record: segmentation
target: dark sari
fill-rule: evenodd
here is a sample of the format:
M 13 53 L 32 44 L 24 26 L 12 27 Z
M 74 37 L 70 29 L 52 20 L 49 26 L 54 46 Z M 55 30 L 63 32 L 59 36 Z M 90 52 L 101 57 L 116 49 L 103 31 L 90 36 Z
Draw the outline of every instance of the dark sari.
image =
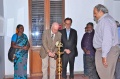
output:
M 27 79 L 27 62 L 28 54 L 28 50 L 18 49 L 16 49 L 16 55 L 15 53 L 16 57 L 14 60 L 14 79 Z M 26 46 L 28 43 L 28 39 L 26 35 L 24 34 L 22 34 L 22 35 L 18 37 L 16 44 L 19 46 Z

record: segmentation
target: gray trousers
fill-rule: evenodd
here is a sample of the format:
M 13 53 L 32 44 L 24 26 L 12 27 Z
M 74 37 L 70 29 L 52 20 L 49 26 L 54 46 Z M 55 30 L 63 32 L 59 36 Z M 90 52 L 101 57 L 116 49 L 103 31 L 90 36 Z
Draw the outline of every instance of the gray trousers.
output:
M 55 73 L 56 69 L 56 60 L 55 59 L 48 56 L 47 56 L 43 59 L 42 60 L 42 69 L 43 75 L 42 79 L 48 79 L 48 61 L 50 65 L 49 64 L 50 68 L 50 75 L 49 79 L 55 79 L 56 71 Z
M 110 51 L 107 56 L 107 60 L 108 66 L 107 68 L 104 67 L 102 63 L 102 49 L 100 48 L 96 50 L 95 58 L 95 62 L 97 71 L 100 78 L 101 79 L 115 79 L 115 74 L 114 76 L 116 65 L 116 64 L 119 54 L 119 47 L 118 46 L 114 46 L 112 47 L 111 47 Z

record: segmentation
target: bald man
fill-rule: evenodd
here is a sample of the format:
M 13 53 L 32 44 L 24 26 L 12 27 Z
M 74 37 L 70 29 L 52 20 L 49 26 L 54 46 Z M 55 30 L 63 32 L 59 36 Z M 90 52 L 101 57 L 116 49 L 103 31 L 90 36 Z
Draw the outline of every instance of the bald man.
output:
M 51 27 L 51 29 L 45 30 L 42 37 L 42 41 L 43 45 L 41 46 L 40 55 L 42 59 L 42 66 L 43 78 L 41 79 L 48 79 L 48 61 L 50 62 L 49 65 L 50 64 L 49 68 L 50 66 L 50 75 L 49 79 L 55 79 L 55 75 L 56 65 L 56 60 L 54 59 L 55 55 L 56 52 L 57 54 L 57 50 L 58 50 L 56 46 L 55 45 L 56 41 L 61 41 L 61 34 L 59 31 L 58 33 L 59 25 L 57 22 L 54 22 Z

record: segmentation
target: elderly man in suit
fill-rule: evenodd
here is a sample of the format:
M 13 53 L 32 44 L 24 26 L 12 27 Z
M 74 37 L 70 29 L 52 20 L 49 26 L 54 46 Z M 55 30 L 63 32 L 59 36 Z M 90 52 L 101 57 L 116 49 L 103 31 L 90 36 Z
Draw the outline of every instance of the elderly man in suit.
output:
M 41 47 L 40 55 L 42 59 L 42 66 L 43 78 L 41 79 L 48 79 L 48 71 L 47 73 L 48 69 L 48 60 L 50 63 L 50 67 L 49 65 L 50 69 L 50 79 L 55 79 L 56 64 L 56 60 L 54 59 L 55 55 L 55 54 L 57 51 L 58 50 L 56 46 L 55 47 L 55 43 L 58 41 L 61 41 L 61 34 L 59 31 L 58 33 L 59 25 L 57 22 L 54 22 L 52 25 L 51 29 L 45 30 L 43 34 L 42 41 L 43 45 Z
M 67 79 L 66 70 L 67 72 L 67 65 L 69 61 L 70 67 L 70 74 L 69 78 L 72 79 L 74 78 L 74 64 L 75 58 L 78 54 L 77 49 L 76 45 L 77 47 L 77 34 L 76 30 L 71 28 L 72 20 L 71 18 L 67 18 L 64 20 L 65 25 L 65 29 L 64 29 L 60 32 L 62 33 L 61 40 L 62 44 L 63 42 L 63 48 L 62 46 L 61 51 L 64 51 L 64 54 L 62 56 L 62 77 L 63 79 Z

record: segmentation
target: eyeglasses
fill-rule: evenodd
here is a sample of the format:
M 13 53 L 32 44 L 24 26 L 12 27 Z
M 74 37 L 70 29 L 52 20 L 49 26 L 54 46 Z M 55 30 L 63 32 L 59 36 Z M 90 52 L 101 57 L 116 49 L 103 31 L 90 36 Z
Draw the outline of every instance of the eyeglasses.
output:
M 71 23 L 64 23 L 67 25 L 71 25 Z

